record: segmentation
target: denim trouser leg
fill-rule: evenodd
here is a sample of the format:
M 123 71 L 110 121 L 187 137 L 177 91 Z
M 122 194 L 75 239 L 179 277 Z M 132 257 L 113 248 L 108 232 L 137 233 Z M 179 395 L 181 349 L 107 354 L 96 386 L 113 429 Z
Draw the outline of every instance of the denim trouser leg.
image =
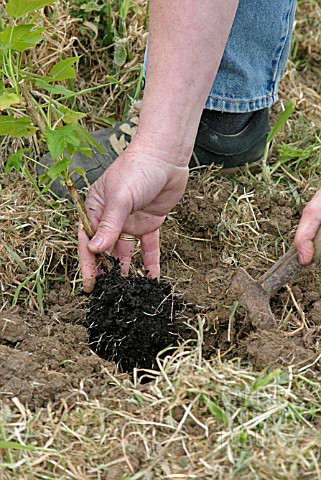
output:
M 296 0 L 240 0 L 234 21 L 219 69 L 205 105 L 206 109 L 240 113 L 258 110 L 272 105 L 278 98 L 278 84 L 283 74 L 289 53 L 296 5 Z M 145 57 L 145 64 L 147 50 L 146 48 Z
M 242 113 L 261 109 L 272 105 L 278 98 L 278 84 L 283 74 L 289 53 L 296 5 L 296 0 L 240 0 L 235 19 L 233 24 L 219 69 L 205 106 L 207 109 Z

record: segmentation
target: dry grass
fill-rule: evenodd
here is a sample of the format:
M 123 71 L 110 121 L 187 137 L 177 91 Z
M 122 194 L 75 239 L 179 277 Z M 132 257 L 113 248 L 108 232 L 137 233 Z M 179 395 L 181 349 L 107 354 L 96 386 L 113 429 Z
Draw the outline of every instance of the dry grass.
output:
M 6 174 L 1 181 L 1 191 L 0 212 L 1 226 L 0 251 L 2 262 L 2 268 L 0 274 L 1 289 L 3 305 L 14 305 L 18 302 L 25 302 L 29 309 L 43 311 L 44 295 L 50 282 L 74 281 L 78 276 L 76 230 L 76 218 L 73 207 L 68 201 L 56 202 L 49 196 L 38 195 L 31 183 L 14 174 Z
M 106 370 L 106 390 L 102 401 L 79 401 L 70 407 L 63 403 L 58 411 L 52 411 L 51 407 L 33 414 L 15 400 L 15 408 L 3 407 L 1 420 L 2 446 L 0 465 L 5 468 L 2 472 L 1 480 L 18 479 L 125 479 L 235 479 L 320 479 L 321 440 L 316 421 L 320 407 L 320 387 L 305 376 L 306 372 L 294 375 L 292 371 L 255 374 L 237 364 L 203 360 L 201 346 L 201 317 L 198 345 L 187 345 L 167 356 L 161 366 L 161 374 L 151 383 L 144 386 L 119 379 Z M 5 442 L 17 442 L 7 449 Z M 23 449 L 26 444 L 30 449 Z

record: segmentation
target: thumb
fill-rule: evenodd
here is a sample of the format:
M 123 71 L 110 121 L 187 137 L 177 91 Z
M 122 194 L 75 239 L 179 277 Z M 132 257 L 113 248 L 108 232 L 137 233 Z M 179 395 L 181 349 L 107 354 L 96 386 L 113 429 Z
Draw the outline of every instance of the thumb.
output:
M 314 240 L 321 223 L 321 220 L 317 214 L 317 212 L 310 206 L 304 210 L 296 233 L 295 239 L 295 243 L 298 253 L 300 263 L 304 265 L 309 263 L 313 259 L 314 251 Z
M 127 207 L 119 205 L 111 207 L 113 208 L 106 207 L 99 222 L 97 230 L 94 236 L 87 246 L 92 253 L 98 254 L 96 253 L 106 252 L 111 255 L 113 247 L 122 231 L 123 226 L 130 212 Z

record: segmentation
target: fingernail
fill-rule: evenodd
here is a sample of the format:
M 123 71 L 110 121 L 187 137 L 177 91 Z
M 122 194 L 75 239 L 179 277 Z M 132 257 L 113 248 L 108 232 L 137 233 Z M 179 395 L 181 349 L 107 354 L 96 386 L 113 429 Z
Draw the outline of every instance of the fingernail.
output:
M 103 238 L 99 236 L 96 236 L 89 242 L 89 246 L 96 248 L 98 248 L 102 245 L 103 241 Z

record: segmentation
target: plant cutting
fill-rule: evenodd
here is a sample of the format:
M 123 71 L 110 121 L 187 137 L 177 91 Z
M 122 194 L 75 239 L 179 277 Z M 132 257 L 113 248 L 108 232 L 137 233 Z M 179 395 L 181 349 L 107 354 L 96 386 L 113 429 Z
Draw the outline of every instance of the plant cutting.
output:
M 5 15 L 0 26 L 0 113 L 0 135 L 9 135 L 10 138 L 25 139 L 32 137 L 51 153 L 54 163 L 39 179 L 39 185 L 47 184 L 41 191 L 46 192 L 54 180 L 59 177 L 63 183 L 72 182 L 73 171 L 84 176 L 84 171 L 80 169 L 74 169 L 70 172 L 70 164 L 73 156 L 76 152 L 80 152 L 88 156 L 88 162 L 92 155 L 91 151 L 92 147 L 103 153 L 103 149 L 81 125 L 80 120 L 85 117 L 85 113 L 76 111 L 67 103 L 84 92 L 75 92 L 65 86 L 64 82 L 70 82 L 76 77 L 75 65 L 80 57 L 63 58 L 54 65 L 46 76 L 40 75 L 32 66 L 31 50 L 36 47 L 41 49 L 41 42 L 48 31 L 47 27 L 39 26 L 40 20 L 40 10 L 54 4 L 53 0 L 31 0 L 27 2 L 20 2 L 16 0 L 8 0 L 5 9 Z M 24 148 L 10 155 L 5 166 L 6 171 L 13 167 L 19 172 L 22 167 L 23 160 L 27 155 L 28 149 Z

